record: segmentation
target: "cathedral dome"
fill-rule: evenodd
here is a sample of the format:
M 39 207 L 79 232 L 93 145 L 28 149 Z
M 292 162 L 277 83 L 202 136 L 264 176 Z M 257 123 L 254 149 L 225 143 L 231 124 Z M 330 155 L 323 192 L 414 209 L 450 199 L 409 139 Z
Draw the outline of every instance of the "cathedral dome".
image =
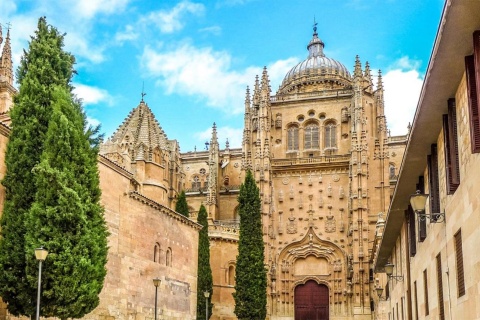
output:
M 286 75 L 279 89 L 279 93 L 287 93 L 297 86 L 312 83 L 312 81 L 332 81 L 345 83 L 345 81 L 350 82 L 351 76 L 348 70 L 343 64 L 336 60 L 325 56 L 323 51 L 324 47 L 324 43 L 318 36 L 315 25 L 312 39 L 308 44 L 307 48 L 309 52 L 308 58 L 299 63 L 290 70 Z

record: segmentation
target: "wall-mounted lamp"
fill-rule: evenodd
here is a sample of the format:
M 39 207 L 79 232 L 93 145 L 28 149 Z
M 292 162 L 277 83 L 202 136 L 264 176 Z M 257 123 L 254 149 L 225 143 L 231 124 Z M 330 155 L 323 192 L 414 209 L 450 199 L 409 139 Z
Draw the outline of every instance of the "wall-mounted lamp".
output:
M 423 194 L 418 190 L 415 192 L 417 193 L 410 196 L 410 203 L 413 210 L 417 215 L 421 221 L 423 221 L 428 218 L 431 223 L 445 222 L 445 213 L 438 213 L 426 214 L 425 212 L 426 202 L 429 195 L 427 194 Z
M 376 290 L 378 296 L 378 300 L 381 301 L 386 301 L 389 299 L 385 298 L 387 297 L 383 298 L 382 295 L 384 289 L 380 286 L 378 286 L 374 289 Z
M 401 282 L 403 281 L 403 276 L 394 276 L 393 273 L 394 264 L 393 264 L 389 262 L 384 266 L 384 269 L 386 274 L 389 279 L 394 279 Z

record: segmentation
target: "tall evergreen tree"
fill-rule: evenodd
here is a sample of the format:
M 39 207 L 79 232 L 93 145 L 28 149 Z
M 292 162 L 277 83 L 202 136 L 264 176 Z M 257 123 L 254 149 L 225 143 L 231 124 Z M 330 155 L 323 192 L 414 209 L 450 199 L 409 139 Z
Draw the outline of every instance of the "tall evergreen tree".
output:
M 181 214 L 186 217 L 189 217 L 189 210 L 186 198 L 186 195 L 184 191 L 182 191 L 179 196 L 175 207 L 175 211 Z
M 202 204 L 199 211 L 197 222 L 203 226 L 199 233 L 198 258 L 198 266 L 197 297 L 197 320 L 204 320 L 206 316 L 206 300 L 203 293 L 207 290 L 210 294 L 210 298 L 212 296 L 213 288 L 212 272 L 210 264 L 210 245 L 208 235 L 208 228 L 207 211 L 203 204 Z M 212 306 L 211 299 L 209 299 L 208 306 L 209 311 L 208 313 L 210 318 L 212 311 Z
M 240 233 L 236 266 L 236 280 L 234 297 L 235 301 L 235 308 L 234 312 L 240 320 L 264 320 L 266 316 L 266 310 L 267 298 L 266 294 L 267 286 L 267 281 L 266 270 L 264 266 L 264 245 L 262 236 L 261 203 L 259 191 L 251 171 L 247 171 L 246 177 L 244 182 L 241 186 L 239 195 Z
M 34 249 L 43 245 L 49 252 L 42 277 L 42 315 L 63 318 L 78 318 L 91 311 L 98 303 L 98 295 L 103 285 L 107 252 L 107 230 L 100 201 L 99 177 L 96 159 L 98 148 L 90 144 L 99 141 L 90 134 L 98 130 L 87 128 L 86 119 L 81 106 L 72 93 L 71 79 L 74 73 L 74 57 L 63 50 L 63 36 L 53 27 L 48 25 L 45 18 L 40 18 L 37 31 L 31 41 L 29 49 L 23 56 L 17 72 L 17 80 L 20 86 L 11 114 L 12 128 L 6 154 L 6 176 L 2 182 L 6 189 L 6 201 L 1 221 L 0 258 L 0 294 L 13 315 L 30 315 L 35 313 L 38 263 L 35 259 Z

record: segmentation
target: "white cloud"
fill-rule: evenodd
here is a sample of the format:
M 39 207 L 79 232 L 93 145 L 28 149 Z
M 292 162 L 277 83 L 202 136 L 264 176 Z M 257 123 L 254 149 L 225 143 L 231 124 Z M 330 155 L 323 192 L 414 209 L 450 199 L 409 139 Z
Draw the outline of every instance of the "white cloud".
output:
M 101 13 L 106 14 L 110 14 L 117 13 L 123 11 L 129 2 L 129 0 L 83 0 L 81 1 L 75 0 L 70 2 L 70 6 L 76 14 L 86 19 L 90 19 L 97 15 Z M 71 4 L 75 4 L 72 6 Z
M 222 127 L 217 127 L 217 141 L 218 139 L 220 149 L 225 149 L 226 140 L 228 139 L 230 148 L 237 148 L 241 147 L 242 140 L 243 136 L 243 128 L 234 128 L 227 126 Z M 204 142 L 210 142 L 212 135 L 212 128 L 210 127 L 203 131 L 195 133 L 195 137 L 201 146 L 203 147 Z
M 87 117 L 87 121 L 90 126 L 95 127 L 96 127 L 102 123 L 98 120 L 94 118 L 92 118 L 88 116 Z
M 163 11 L 151 12 L 147 17 L 142 20 L 142 22 L 147 23 L 151 23 L 155 25 L 159 28 L 162 33 L 172 33 L 179 30 L 183 29 L 186 14 L 201 15 L 205 12 L 205 7 L 203 4 L 191 2 L 187 0 L 179 3 L 169 11 Z
M 222 31 L 221 27 L 219 26 L 209 26 L 211 27 L 206 27 L 199 30 L 199 32 L 204 33 L 210 33 L 214 35 L 220 35 Z
M 84 105 L 97 104 L 103 102 L 107 103 L 108 105 L 112 105 L 113 99 L 107 91 L 99 88 L 86 85 L 75 83 L 74 86 L 75 87 L 74 92 L 77 96 L 77 97 L 82 99 Z
M 385 111 L 387 119 L 387 123 L 392 135 L 403 135 L 407 133 L 407 127 L 408 123 L 412 123 L 423 81 L 422 77 L 416 69 L 405 70 L 399 69 L 394 69 L 387 72 L 383 77 L 384 87 L 385 91 L 384 95 L 385 103 Z
M 399 68 L 403 70 L 407 69 L 408 70 L 415 69 L 417 71 L 421 64 L 421 61 L 409 58 L 408 56 L 403 56 L 405 57 L 402 57 L 395 62 L 393 66 L 395 68 Z
M 215 51 L 211 48 L 197 48 L 189 44 L 184 44 L 176 47 L 175 51 L 157 52 L 149 47 L 145 47 L 141 60 L 142 65 L 151 76 L 158 78 L 157 84 L 165 87 L 168 93 L 186 94 L 204 99 L 209 106 L 223 110 L 228 110 L 229 113 L 238 114 L 244 111 L 244 102 L 245 88 L 253 83 L 256 75 L 261 75 L 262 67 L 250 67 L 239 71 L 231 70 L 231 56 L 223 51 Z M 286 60 L 281 60 L 272 64 L 269 70 L 269 78 L 273 87 L 278 85 L 290 68 L 296 63 L 295 59 L 291 58 Z
M 16 7 L 15 1 L 11 0 L 2 0 L 0 3 L 0 15 L 3 18 L 7 17 L 7 16 L 16 11 L 17 5 Z M 5 21 L 0 21 L 3 25 L 4 24 L 7 22 Z
M 117 32 L 117 34 L 115 36 L 115 41 L 121 43 L 128 41 L 136 40 L 139 36 L 139 35 L 135 30 L 135 29 L 132 25 L 128 25 L 124 28 L 126 29 L 122 32 Z

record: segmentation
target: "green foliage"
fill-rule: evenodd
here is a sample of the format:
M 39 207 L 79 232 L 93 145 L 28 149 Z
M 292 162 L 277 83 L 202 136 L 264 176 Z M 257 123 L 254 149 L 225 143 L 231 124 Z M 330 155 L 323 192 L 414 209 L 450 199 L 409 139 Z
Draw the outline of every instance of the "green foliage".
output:
M 35 313 L 38 272 L 38 263 L 35 259 L 34 249 L 43 245 L 49 252 L 42 273 L 42 294 L 41 315 L 62 318 L 80 318 L 98 305 L 98 296 L 103 286 L 107 253 L 107 230 L 100 201 L 99 177 L 97 163 L 96 129 L 88 129 L 85 115 L 80 104 L 72 93 L 71 79 L 73 72 L 74 57 L 63 51 L 63 37 L 41 17 L 38 24 L 38 29 L 30 44 L 29 51 L 24 53 L 17 75 L 20 88 L 11 112 L 12 128 L 6 154 L 7 174 L 2 182 L 6 189 L 5 207 L 1 221 L 0 258 L 0 294 L 13 315 L 31 315 Z
M 178 197 L 177 202 L 175 207 L 175 211 L 181 214 L 186 217 L 189 217 L 189 210 L 186 198 L 185 192 L 183 190 Z
M 241 186 L 239 196 L 240 232 L 237 261 L 236 264 L 236 281 L 234 297 L 235 301 L 235 313 L 240 320 L 263 320 L 266 316 L 266 310 L 267 298 L 266 294 L 267 286 L 267 280 L 266 271 L 264 265 L 264 245 L 262 235 L 261 206 L 261 202 L 258 188 L 251 172 L 247 171 L 246 177 L 244 182 Z
M 205 319 L 206 313 L 206 300 L 204 296 L 204 292 L 207 291 L 210 293 L 210 297 L 211 298 L 213 290 L 212 270 L 210 264 L 210 245 L 208 235 L 208 225 L 206 208 L 202 204 L 199 211 L 197 222 L 203 226 L 199 233 L 198 260 L 198 271 L 197 294 L 197 319 L 201 320 Z M 209 311 L 209 319 L 212 313 L 212 304 L 210 299 L 208 307 Z

